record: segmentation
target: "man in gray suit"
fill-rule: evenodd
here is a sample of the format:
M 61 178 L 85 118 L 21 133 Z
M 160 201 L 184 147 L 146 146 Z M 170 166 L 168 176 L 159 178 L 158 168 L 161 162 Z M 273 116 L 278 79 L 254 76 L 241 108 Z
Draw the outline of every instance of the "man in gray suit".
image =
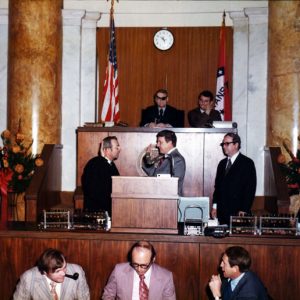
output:
M 41 255 L 36 266 L 24 272 L 21 276 L 15 292 L 13 296 L 13 300 L 72 300 L 76 299 L 81 300 L 90 300 L 90 295 L 89 288 L 87 284 L 84 271 L 79 265 L 67 263 L 65 257 L 59 250 L 53 249 L 46 249 Z
M 134 244 L 128 254 L 129 262 L 117 264 L 111 274 L 107 284 L 104 289 L 102 300 L 125 299 L 129 299 L 166 300 L 176 300 L 175 290 L 172 273 L 166 269 L 161 267 L 154 263 L 156 255 L 154 247 L 148 241 L 139 241 Z
M 185 161 L 184 157 L 180 154 L 176 147 L 177 139 L 176 135 L 173 131 L 167 130 L 162 130 L 155 136 L 157 137 L 156 146 L 159 150 L 159 156 L 152 155 L 154 145 L 149 145 L 146 153 L 143 160 L 143 169 L 147 175 L 152 176 L 157 176 L 157 174 L 169 174 L 173 177 L 178 177 L 178 194 L 183 196 L 183 184 L 185 173 L 186 168 Z

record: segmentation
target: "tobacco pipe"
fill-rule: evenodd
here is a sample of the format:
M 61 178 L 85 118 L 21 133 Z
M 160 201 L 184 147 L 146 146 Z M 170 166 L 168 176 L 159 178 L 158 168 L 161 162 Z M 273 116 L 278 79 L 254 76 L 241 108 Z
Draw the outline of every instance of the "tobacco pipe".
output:
M 72 278 L 70 279 L 77 280 L 79 276 L 79 274 L 77 272 L 72 275 L 68 274 L 65 274 L 65 277 Z

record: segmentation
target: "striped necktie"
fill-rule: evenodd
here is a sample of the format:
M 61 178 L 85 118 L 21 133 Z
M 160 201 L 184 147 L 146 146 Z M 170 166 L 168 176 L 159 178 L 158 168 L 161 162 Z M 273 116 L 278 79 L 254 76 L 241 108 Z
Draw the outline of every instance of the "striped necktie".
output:
M 148 288 L 144 280 L 145 278 L 145 276 L 143 275 L 138 276 L 140 277 L 139 288 L 139 296 L 140 300 L 148 300 L 149 289 Z

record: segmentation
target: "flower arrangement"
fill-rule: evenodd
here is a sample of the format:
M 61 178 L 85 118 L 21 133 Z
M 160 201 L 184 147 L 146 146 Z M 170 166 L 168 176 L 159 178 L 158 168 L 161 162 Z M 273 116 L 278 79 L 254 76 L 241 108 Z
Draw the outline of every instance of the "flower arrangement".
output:
M 296 191 L 297 195 L 299 193 L 300 183 L 300 149 L 297 150 L 296 158 L 290 149 L 288 147 L 284 141 L 283 145 L 285 149 L 288 153 L 292 159 L 288 162 L 286 162 L 286 157 L 282 154 L 280 154 L 277 159 L 277 160 L 284 175 L 289 189 L 293 195 Z
M 292 159 L 286 163 L 286 157 L 282 154 L 278 155 L 277 162 L 279 163 L 281 171 L 283 172 L 288 187 L 290 199 L 290 212 L 296 216 L 298 214 L 300 206 L 300 149 L 297 150 L 296 156 L 294 155 L 285 142 L 284 141 L 283 146 Z M 298 139 L 300 142 L 300 135 Z
M 0 182 L 1 186 L 5 181 L 7 184 L 7 191 L 18 193 L 24 192 L 29 185 L 31 179 L 34 173 L 35 167 L 43 165 L 43 161 L 39 155 L 33 155 L 30 150 L 32 145 L 32 139 L 26 146 L 25 137 L 20 131 L 20 124 L 19 129 L 17 134 L 13 138 L 13 136 L 9 130 L 4 130 L 1 135 L 3 146 L 4 147 L 0 147 L 0 177 L 5 179 Z M 0 187 L 3 189 L 3 186 Z

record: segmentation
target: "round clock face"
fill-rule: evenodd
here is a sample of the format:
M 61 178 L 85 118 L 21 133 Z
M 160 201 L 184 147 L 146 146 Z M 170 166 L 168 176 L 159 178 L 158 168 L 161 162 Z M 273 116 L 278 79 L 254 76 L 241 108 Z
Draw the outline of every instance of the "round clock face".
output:
M 157 31 L 154 36 L 154 45 L 160 50 L 167 50 L 171 48 L 174 42 L 174 37 L 172 33 L 168 30 L 166 29 L 162 29 L 158 31 Z

